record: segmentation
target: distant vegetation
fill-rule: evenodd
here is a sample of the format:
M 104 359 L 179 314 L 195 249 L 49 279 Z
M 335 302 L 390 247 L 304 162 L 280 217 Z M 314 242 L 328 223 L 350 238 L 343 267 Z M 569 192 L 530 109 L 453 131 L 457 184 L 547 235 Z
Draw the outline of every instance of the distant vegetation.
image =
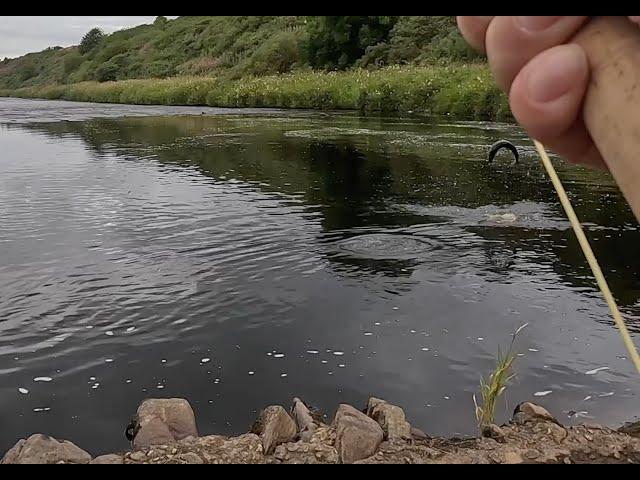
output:
M 12 91 L 0 91 L 0 95 L 30 98 L 40 98 L 111 103 L 177 105 L 204 105 L 222 107 L 263 107 L 317 109 L 345 109 L 396 114 L 412 112 L 445 115 L 460 119 L 508 119 L 510 115 L 507 102 L 494 85 L 488 71 L 482 66 L 402 67 L 397 66 L 371 71 L 354 68 L 344 72 L 301 72 L 261 77 L 247 77 L 236 80 L 200 77 L 181 77 L 162 80 L 127 80 L 107 83 L 85 82 L 76 84 L 33 87 Z
M 93 100 L 98 101 L 171 104 L 295 106 L 303 108 L 358 108 L 374 111 L 440 111 L 444 105 L 452 106 L 454 116 L 463 111 L 475 118 L 491 118 L 498 112 L 507 116 L 506 103 L 492 83 L 484 66 L 476 65 L 481 59 L 470 50 L 457 31 L 454 17 L 446 16 L 185 16 L 170 20 L 159 16 L 152 25 L 144 25 L 107 35 L 96 28 L 88 32 L 77 47 L 53 48 L 0 62 L 0 95 Z M 437 105 L 428 103 L 437 99 L 441 102 Z M 196 85 L 198 90 L 184 91 Z M 336 75 L 333 71 L 348 71 Z M 122 81 L 145 80 L 132 83 Z

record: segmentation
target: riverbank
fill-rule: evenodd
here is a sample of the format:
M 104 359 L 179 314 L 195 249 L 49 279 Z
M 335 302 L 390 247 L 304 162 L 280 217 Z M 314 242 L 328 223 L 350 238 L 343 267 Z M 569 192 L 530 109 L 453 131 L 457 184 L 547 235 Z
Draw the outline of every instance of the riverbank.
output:
M 486 66 L 482 65 L 459 65 L 453 66 L 410 67 L 391 67 L 373 71 L 357 69 L 340 72 L 307 71 L 264 77 L 251 77 L 233 80 L 223 77 L 178 77 L 161 80 L 157 79 L 131 80 L 104 83 L 88 82 L 64 85 L 40 86 L 15 90 L 0 90 L 0 96 L 10 97 L 144 105 L 206 106 L 219 107 L 252 107 L 333 110 L 358 110 L 366 113 L 405 114 L 411 113 L 445 115 L 461 120 L 503 120 L 511 118 L 506 97 L 496 87 Z
M 640 443 L 637 426 L 618 431 L 595 425 L 564 427 L 544 408 L 528 402 L 518 406 L 511 421 L 501 427 L 492 425 L 484 429 L 482 438 L 468 439 L 434 439 L 408 423 L 402 408 L 372 397 L 362 411 L 348 405 L 340 405 L 331 423 L 325 424 L 326 417 L 310 411 L 302 401 L 296 398 L 289 412 L 279 405 L 264 409 L 248 434 L 233 438 L 214 436 L 199 437 L 194 414 L 188 402 L 182 399 L 150 400 L 143 402 L 126 431 L 133 451 L 95 457 L 69 442 L 56 440 L 45 435 L 35 435 L 26 440 L 20 440 L 4 457 L 1 464 L 56 464 L 61 463 L 84 464 L 241 464 L 437 464 L 610 463 L 640 463 Z

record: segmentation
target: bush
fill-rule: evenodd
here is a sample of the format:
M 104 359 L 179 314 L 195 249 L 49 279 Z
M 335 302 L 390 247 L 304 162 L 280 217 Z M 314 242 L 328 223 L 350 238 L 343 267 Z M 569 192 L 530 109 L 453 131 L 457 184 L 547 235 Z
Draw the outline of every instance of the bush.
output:
M 301 40 L 301 36 L 299 31 L 284 31 L 271 38 L 260 47 L 259 47 L 248 61 L 243 73 L 248 73 L 258 75 L 266 75 L 271 74 L 286 73 L 292 70 L 295 65 L 302 63 L 303 55 Z
M 79 68 L 78 67 L 82 64 L 84 60 L 83 56 L 78 53 L 74 51 L 64 57 L 63 68 L 64 74 L 68 75 Z
M 118 79 L 119 70 L 118 66 L 109 62 L 102 65 L 96 70 L 95 77 L 98 82 L 105 82 L 114 81 Z
M 126 55 L 122 54 L 114 57 L 107 62 L 101 64 L 95 71 L 95 79 L 99 82 L 104 82 L 115 81 L 126 76 L 125 73 L 128 63 L 128 59 Z

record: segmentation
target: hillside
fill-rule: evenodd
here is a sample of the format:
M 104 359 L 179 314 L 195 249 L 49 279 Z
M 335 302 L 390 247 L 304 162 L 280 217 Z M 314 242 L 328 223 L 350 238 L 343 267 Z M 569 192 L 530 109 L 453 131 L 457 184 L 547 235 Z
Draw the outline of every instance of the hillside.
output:
M 346 69 L 352 67 L 373 67 L 410 64 L 419 65 L 466 61 L 475 58 L 457 33 L 454 17 L 412 16 L 380 17 L 236 16 L 184 16 L 171 20 L 159 16 L 152 25 L 143 25 L 104 36 L 89 38 L 81 46 L 66 48 L 52 47 L 44 51 L 0 62 L 0 89 L 9 89 L 90 81 L 107 81 L 225 74 L 235 79 L 251 75 L 260 76 L 277 74 L 302 69 Z

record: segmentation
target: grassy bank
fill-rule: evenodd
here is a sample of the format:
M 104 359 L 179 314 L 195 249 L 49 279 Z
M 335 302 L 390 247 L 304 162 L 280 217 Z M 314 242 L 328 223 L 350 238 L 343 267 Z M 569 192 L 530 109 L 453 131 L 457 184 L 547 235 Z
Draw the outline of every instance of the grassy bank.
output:
M 356 69 L 343 72 L 327 72 L 309 71 L 262 77 L 247 77 L 237 80 L 221 77 L 178 77 L 166 79 L 130 80 L 103 83 L 87 82 L 65 85 L 37 86 L 13 90 L 0 90 L 0 96 L 147 105 L 188 105 L 226 107 L 262 107 L 337 110 L 358 110 L 366 112 L 403 114 L 409 112 L 448 115 L 457 119 L 508 119 L 510 115 L 507 101 L 494 84 L 487 68 L 479 64 L 441 67 L 392 67 L 372 71 Z

